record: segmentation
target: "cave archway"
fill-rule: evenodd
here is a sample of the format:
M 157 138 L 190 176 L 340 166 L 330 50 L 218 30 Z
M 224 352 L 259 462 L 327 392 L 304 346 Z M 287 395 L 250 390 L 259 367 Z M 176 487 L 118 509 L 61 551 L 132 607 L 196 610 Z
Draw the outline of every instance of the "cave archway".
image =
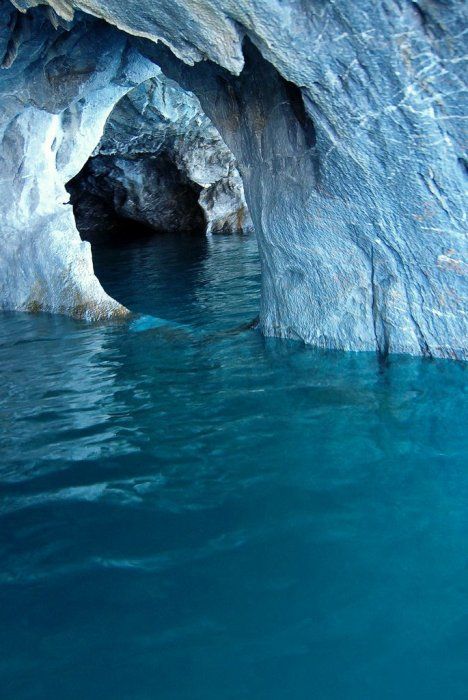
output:
M 119 100 L 109 115 L 100 142 L 80 172 L 66 184 L 81 239 L 91 243 L 95 274 L 108 294 L 130 310 L 150 313 L 159 311 L 151 307 L 151 297 L 162 284 L 166 285 L 168 296 L 190 294 L 198 282 L 197 271 L 209 253 L 207 234 L 242 234 L 253 231 L 243 192 L 242 181 L 233 155 L 203 110 L 197 98 L 160 74 L 142 83 Z M 174 275 L 184 276 L 184 285 L 174 285 Z M 146 299 L 141 294 L 144 287 L 149 291 Z
M 67 185 L 78 228 L 83 239 L 92 242 L 120 242 L 161 233 L 187 233 L 195 235 L 244 231 L 252 228 L 244 198 L 242 181 L 234 157 L 205 113 L 196 97 L 159 74 L 128 93 L 115 105 L 109 116 L 100 142 L 83 168 Z

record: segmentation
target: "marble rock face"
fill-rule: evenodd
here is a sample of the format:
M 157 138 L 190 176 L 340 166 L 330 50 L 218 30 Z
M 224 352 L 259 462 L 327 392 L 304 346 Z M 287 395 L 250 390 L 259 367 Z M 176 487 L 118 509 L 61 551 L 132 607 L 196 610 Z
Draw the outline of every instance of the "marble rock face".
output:
M 208 118 L 203 112 L 197 98 L 167 79 L 161 74 L 131 91 L 120 100 L 108 118 L 102 139 L 84 169 L 69 186 L 79 229 L 89 241 L 103 236 L 103 222 L 112 237 L 112 212 L 122 218 L 137 221 L 160 232 L 227 233 L 251 230 L 252 226 L 244 198 L 242 181 L 233 156 Z M 97 209 L 102 213 L 96 217 Z
M 6 308 L 26 308 L 38 302 L 40 308 L 105 315 L 116 310 L 93 277 L 88 248 L 79 241 L 63 185 L 78 173 L 100 140 L 106 117 L 122 95 L 161 71 L 196 98 L 236 160 L 258 240 L 262 266 L 260 326 L 265 334 L 297 338 L 322 347 L 466 358 L 466 158 L 463 129 L 466 118 L 466 3 L 462 0 L 360 0 L 158 0 L 53 0 L 22 15 L 6 0 L 1 0 L 0 44 L 5 70 L 0 74 L 2 187 L 1 198 L 2 243 L 0 275 L 0 303 Z M 39 4 L 38 0 L 13 0 L 20 11 Z
M 90 246 L 79 237 L 65 185 L 83 166 L 101 137 L 105 122 L 113 106 L 122 95 L 157 72 L 154 65 L 129 46 L 126 36 L 101 21 L 84 17 L 77 19 L 72 29 L 40 8 L 21 15 L 8 1 L 0 0 L 0 59 L 4 68 L 0 73 L 0 236 L 0 308 L 66 313 L 85 318 L 94 319 L 127 314 L 126 310 L 105 293 L 94 274 Z

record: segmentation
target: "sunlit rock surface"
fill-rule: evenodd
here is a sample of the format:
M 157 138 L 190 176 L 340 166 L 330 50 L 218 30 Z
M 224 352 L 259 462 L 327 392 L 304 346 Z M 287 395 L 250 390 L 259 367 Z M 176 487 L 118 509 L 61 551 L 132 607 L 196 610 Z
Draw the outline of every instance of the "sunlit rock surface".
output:
M 109 209 L 121 217 L 138 221 L 160 232 L 228 233 L 250 230 L 252 226 L 244 198 L 242 182 L 233 156 L 208 118 L 202 111 L 199 101 L 193 94 L 186 92 L 160 74 L 127 94 L 115 107 L 108 119 L 103 136 L 93 155 L 80 175 L 69 186 L 80 231 L 88 240 L 102 236 L 105 221 L 112 237 L 112 223 L 109 219 Z M 102 216 L 96 216 L 96 210 L 102 211 Z
M 7 66 L 19 43 L 21 55 L 1 77 L 1 94 L 9 95 L 2 150 L 7 176 L 7 221 L 12 233 L 1 297 L 3 306 L 24 306 L 18 287 L 30 294 L 35 273 L 31 259 L 45 250 L 44 276 L 53 276 L 48 252 L 57 229 L 57 255 L 64 257 L 75 243 L 70 243 L 71 212 L 67 210 L 67 227 L 62 225 L 55 202 L 60 186 L 51 187 L 52 140 L 42 138 L 69 111 L 66 105 L 94 102 L 91 137 L 82 124 L 78 135 L 67 137 L 67 151 L 83 162 L 86 140 L 88 157 L 98 141 L 95 114 L 108 113 L 108 92 L 129 89 L 125 66 L 137 50 L 162 66 L 165 73 L 195 94 L 239 164 L 247 202 L 258 236 L 262 265 L 261 327 L 265 333 L 299 338 L 319 346 L 462 357 L 467 356 L 464 188 L 467 174 L 462 127 L 466 118 L 465 70 L 466 4 L 461 0 L 381 1 L 322 0 L 318 2 L 263 0 L 125 0 L 85 0 L 78 2 L 51 0 L 50 4 L 65 21 L 72 21 L 75 6 L 135 36 L 132 50 L 122 32 L 103 42 L 88 32 L 77 43 L 75 27 L 58 49 L 45 20 L 33 20 L 30 30 L 34 39 L 26 51 L 19 32 L 9 26 L 12 14 L 4 0 L 2 38 Z M 34 196 L 29 198 L 29 185 L 9 185 L 21 168 L 33 172 Z M 29 226 L 35 198 L 40 201 L 42 243 Z M 71 307 L 60 285 L 48 293 L 51 308 Z M 37 0 L 14 0 L 17 7 L 32 6 Z M 77 274 L 70 256 L 67 281 Z M 40 126 L 41 138 L 31 136 L 33 122 Z M 66 174 L 71 178 L 79 169 L 75 164 Z M 74 68 L 77 52 L 82 63 Z M 82 115 L 85 105 L 74 108 Z

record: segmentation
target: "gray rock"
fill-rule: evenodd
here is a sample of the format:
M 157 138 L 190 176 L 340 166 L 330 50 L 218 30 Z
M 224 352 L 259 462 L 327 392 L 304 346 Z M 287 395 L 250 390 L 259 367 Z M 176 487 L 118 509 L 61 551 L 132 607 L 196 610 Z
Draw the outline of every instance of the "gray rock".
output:
M 1 304 L 18 309 L 33 287 L 36 255 L 44 258 L 40 279 L 49 280 L 68 269 L 67 283 L 76 276 L 75 252 L 70 253 L 71 212 L 61 221 L 55 201 L 64 181 L 77 173 L 99 139 L 106 113 L 140 72 L 151 78 L 151 60 L 186 90 L 193 91 L 237 161 L 258 239 L 262 264 L 261 327 L 265 333 L 298 338 L 320 346 L 467 358 L 465 241 L 466 237 L 464 123 L 466 119 L 466 5 L 462 0 L 304 1 L 300 0 L 124 0 L 49 0 L 58 17 L 69 23 L 78 7 L 120 28 L 120 34 L 91 19 L 84 35 L 80 16 L 67 36 L 57 40 L 42 10 L 36 9 L 26 30 L 3 0 L 0 38 L 6 69 L 0 77 L 0 92 L 4 106 L 2 132 L 3 197 L 9 202 L 1 213 L 9 241 L 2 254 Z M 46 293 L 48 308 L 72 309 L 64 284 Z M 57 131 L 67 167 L 53 165 L 52 147 Z M 17 7 L 36 5 L 38 0 L 14 0 Z M 87 115 L 92 103 L 99 127 Z M 140 38 L 126 41 L 123 31 Z M 32 133 L 40 125 L 42 139 Z

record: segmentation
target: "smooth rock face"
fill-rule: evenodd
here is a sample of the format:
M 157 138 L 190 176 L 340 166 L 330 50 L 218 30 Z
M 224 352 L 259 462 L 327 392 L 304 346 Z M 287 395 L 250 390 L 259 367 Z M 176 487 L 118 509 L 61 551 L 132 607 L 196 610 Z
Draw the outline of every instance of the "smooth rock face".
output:
M 169 81 L 161 74 L 136 88 L 123 97 L 109 116 L 102 139 L 84 169 L 66 188 L 71 192 L 79 230 L 88 241 L 102 236 L 106 228 L 112 237 L 112 223 L 109 211 L 120 217 L 134 220 L 160 232 L 228 233 L 250 230 L 252 226 L 244 198 L 242 182 L 233 156 L 208 118 L 203 112 L 197 98 Z M 98 208 L 103 215 L 95 216 Z
M 10 64 L 18 43 L 21 54 L 1 77 L 0 92 L 8 97 L 10 136 L 3 137 L 2 152 L 12 179 L 16 170 L 39 156 L 27 148 L 28 112 L 42 110 L 50 121 L 89 92 L 103 106 L 110 88 L 128 89 L 129 79 L 121 80 L 116 63 L 140 51 L 185 89 L 192 90 L 235 157 L 243 179 L 246 198 L 259 240 L 263 283 L 260 322 L 264 333 L 296 337 L 318 346 L 467 357 L 465 231 L 466 156 L 463 150 L 462 128 L 466 115 L 464 72 L 466 5 L 462 0 L 381 1 L 322 0 L 315 2 L 262 0 L 103 0 L 50 0 L 49 5 L 70 22 L 75 7 L 98 16 L 141 39 L 133 41 L 133 54 L 122 34 L 115 33 L 105 47 L 88 32 L 78 48 L 58 51 L 61 57 L 56 65 L 50 30 L 37 9 L 31 31 L 43 48 L 36 65 L 43 70 L 29 71 L 31 50 L 22 59 L 20 31 L 3 28 L 5 63 Z M 20 195 L 27 186 L 7 191 L 25 217 L 10 219 L 16 249 L 30 245 L 23 229 L 31 219 L 31 201 Z M 2 304 L 18 307 L 16 267 L 11 267 L 8 283 L 2 286 Z M 66 141 L 68 154 L 93 140 L 83 127 Z M 45 160 L 34 166 L 35 196 L 45 203 L 42 191 L 51 187 L 39 175 Z M 60 288 L 49 295 L 54 306 L 67 306 Z M 14 0 L 20 8 L 37 4 L 37 0 Z M 25 263 L 25 289 L 31 289 L 29 266 Z M 47 223 L 59 214 L 46 209 L 43 214 Z M 20 85 L 21 103 L 14 96 L 13 83 Z M 89 57 L 94 56 L 99 68 L 90 68 Z M 4 19 L 13 15 L 4 1 Z M 64 236 L 57 246 L 63 256 Z M 27 260 L 27 254 L 18 252 L 17 259 Z M 69 179 L 80 169 L 69 168 Z M 75 63 L 77 50 L 82 63 Z M 44 79 L 44 61 L 49 68 Z

